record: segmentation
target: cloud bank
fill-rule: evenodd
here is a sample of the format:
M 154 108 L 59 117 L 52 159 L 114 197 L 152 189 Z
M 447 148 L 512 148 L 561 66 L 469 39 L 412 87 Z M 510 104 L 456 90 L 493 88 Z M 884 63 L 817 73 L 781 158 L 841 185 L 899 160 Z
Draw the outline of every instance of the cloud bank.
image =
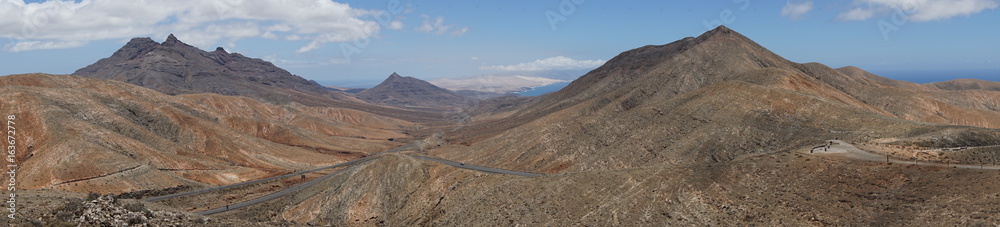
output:
M 1000 4 L 995 0 L 856 0 L 854 4 L 859 6 L 836 16 L 839 20 L 850 21 L 866 20 L 871 18 L 878 14 L 890 14 L 900 12 L 904 14 L 907 21 L 921 22 L 947 19 L 958 16 L 969 16 L 987 10 L 995 10 Z
M 432 20 L 430 16 L 426 15 L 421 15 L 424 19 L 421 25 L 414 30 L 427 33 L 437 34 L 439 35 L 449 33 L 453 35 L 462 35 L 468 32 L 469 28 L 465 27 L 453 29 L 454 25 L 445 25 L 443 17 L 439 16 Z
M 321 47 L 324 43 L 354 41 L 374 37 L 383 29 L 402 29 L 402 23 L 397 21 L 381 24 L 373 18 L 386 15 L 387 11 L 355 9 L 346 4 L 325 0 L 300 0 L 294 1 L 272 0 L 256 0 L 252 1 L 234 0 L 205 1 L 195 0 L 151 1 L 116 0 L 48 1 L 37 3 L 25 3 L 21 0 L 7 0 L 0 3 L 0 37 L 14 39 L 13 43 L 5 44 L 4 51 L 23 51 L 77 47 L 84 45 L 89 41 L 111 39 L 121 39 L 143 36 L 165 37 L 167 33 L 175 33 L 189 43 L 204 48 L 221 41 L 232 42 L 243 38 L 254 37 L 291 40 L 310 40 L 308 44 L 300 48 L 298 52 L 308 52 Z
M 484 66 L 480 67 L 481 70 L 515 71 L 534 71 L 557 70 L 570 70 L 596 68 L 605 63 L 605 60 L 576 60 L 562 56 L 548 58 L 537 60 L 533 62 L 515 64 L 513 65 L 506 65 Z
M 781 16 L 789 18 L 795 20 L 801 19 L 804 15 L 813 9 L 813 2 L 809 1 L 805 1 L 807 2 L 802 2 L 798 3 L 788 2 L 781 10 Z

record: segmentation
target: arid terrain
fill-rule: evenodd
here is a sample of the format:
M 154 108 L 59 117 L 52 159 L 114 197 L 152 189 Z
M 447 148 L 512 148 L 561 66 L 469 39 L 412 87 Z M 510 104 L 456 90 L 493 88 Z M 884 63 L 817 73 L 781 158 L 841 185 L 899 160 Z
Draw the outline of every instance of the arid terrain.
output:
M 112 56 L 70 75 L 26 74 L 0 77 L 0 113 L 17 115 L 18 128 L 18 219 L 7 219 L 12 225 L 114 225 L 123 223 L 158 226 L 781 226 L 1000 226 L 1000 83 L 966 79 L 924 85 L 887 79 L 855 67 L 831 68 L 819 63 L 793 63 L 724 25 L 700 35 L 626 51 L 556 92 L 537 97 L 501 97 L 476 101 L 415 78 L 392 74 L 382 85 L 356 94 L 321 87 L 262 61 L 219 50 L 205 53 L 172 37 L 162 43 L 137 37 Z M 232 71 L 253 63 L 252 72 Z

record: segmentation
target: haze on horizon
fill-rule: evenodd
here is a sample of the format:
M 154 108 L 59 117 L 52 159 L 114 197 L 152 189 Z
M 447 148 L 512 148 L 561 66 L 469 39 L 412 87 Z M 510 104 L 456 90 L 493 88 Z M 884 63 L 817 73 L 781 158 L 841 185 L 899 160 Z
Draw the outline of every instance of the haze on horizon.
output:
M 330 85 L 371 87 L 393 72 L 426 80 L 491 75 L 531 75 L 561 73 L 576 76 L 596 67 L 623 51 L 642 46 L 663 44 L 722 25 L 737 30 L 788 59 L 797 62 L 819 62 L 833 67 L 856 66 L 890 78 L 923 83 L 962 78 L 971 78 L 1000 81 L 1000 31 L 991 29 L 1000 18 L 996 11 L 1000 0 L 863 0 L 830 2 L 810 1 L 767 2 L 742 0 L 674 3 L 654 1 L 607 2 L 603 1 L 573 1 L 468 2 L 391 0 L 385 1 L 300 1 L 281 5 L 276 1 L 147 1 L 143 4 L 130 1 L 15 1 L 0 2 L 0 47 L 1 75 L 36 72 L 66 74 L 108 56 L 133 37 L 150 37 L 161 42 L 169 33 L 192 45 L 209 51 L 220 45 L 229 51 L 270 61 L 294 74 Z

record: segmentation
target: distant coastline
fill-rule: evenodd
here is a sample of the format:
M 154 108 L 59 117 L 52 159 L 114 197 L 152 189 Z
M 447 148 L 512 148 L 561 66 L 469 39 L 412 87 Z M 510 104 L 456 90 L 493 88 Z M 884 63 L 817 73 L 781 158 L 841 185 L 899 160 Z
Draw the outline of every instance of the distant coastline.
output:
M 873 74 L 896 80 L 906 81 L 921 84 L 941 82 L 958 79 L 977 79 L 991 81 L 1000 82 L 1000 69 L 972 69 L 968 70 L 870 70 Z
M 528 90 L 520 92 L 515 93 L 521 96 L 538 96 L 553 92 L 560 90 L 572 82 L 559 82 L 551 84 L 543 86 L 532 87 Z

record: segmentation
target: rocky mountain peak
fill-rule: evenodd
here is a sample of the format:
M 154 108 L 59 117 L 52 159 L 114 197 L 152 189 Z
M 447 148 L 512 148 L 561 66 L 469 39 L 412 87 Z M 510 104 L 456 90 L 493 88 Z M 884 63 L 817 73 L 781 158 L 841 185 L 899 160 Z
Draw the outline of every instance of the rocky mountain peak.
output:
M 229 53 L 220 47 L 211 53 L 181 42 L 175 35 L 170 34 L 164 42 L 158 43 L 149 38 L 135 38 L 109 57 L 76 71 L 74 75 L 122 81 L 149 88 L 168 94 L 214 93 L 226 95 L 236 95 L 252 97 L 269 102 L 280 103 L 291 101 L 285 90 L 289 89 L 312 94 L 327 94 L 326 89 L 315 83 L 294 75 L 264 60 L 246 57 L 236 53 Z
M 148 37 L 138 37 L 130 40 L 125 46 L 125 47 L 134 46 L 144 46 L 160 44 Z
M 175 44 L 173 43 L 181 42 L 173 35 L 175 34 L 169 34 L 167 38 L 162 44 L 166 45 L 171 44 Z
M 739 42 L 743 44 L 750 44 L 753 46 L 760 46 L 752 40 L 733 30 L 732 30 L 725 26 L 720 26 L 712 30 L 706 32 L 696 38 L 694 42 L 697 43 L 702 43 L 706 42 L 726 40 Z

